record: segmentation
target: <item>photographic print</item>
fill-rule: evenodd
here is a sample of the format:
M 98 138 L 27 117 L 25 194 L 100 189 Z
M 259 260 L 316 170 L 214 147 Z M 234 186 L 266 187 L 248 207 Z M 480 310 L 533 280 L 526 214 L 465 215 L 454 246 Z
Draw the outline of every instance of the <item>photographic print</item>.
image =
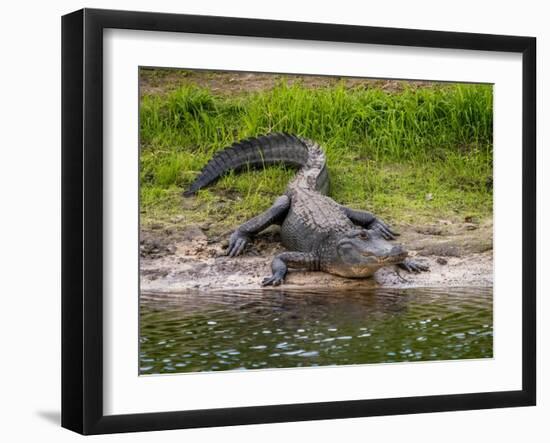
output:
M 140 330 L 139 359 L 140 375 L 237 370 L 252 370 L 493 358 L 493 85 L 483 84 L 141 67 L 139 71 L 140 245 Z
M 62 426 L 82 435 L 527 406 L 536 405 L 536 38 L 530 37 L 131 11 L 83 9 L 62 17 Z

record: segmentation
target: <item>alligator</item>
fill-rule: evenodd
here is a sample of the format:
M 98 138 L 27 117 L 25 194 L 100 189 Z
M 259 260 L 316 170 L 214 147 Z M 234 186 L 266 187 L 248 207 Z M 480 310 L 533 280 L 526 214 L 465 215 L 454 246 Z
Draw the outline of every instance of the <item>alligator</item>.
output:
M 226 255 L 233 257 L 242 254 L 255 235 L 274 223 L 280 225 L 281 240 L 287 251 L 274 256 L 271 267 L 273 273 L 262 281 L 262 286 L 282 284 L 289 268 L 311 271 L 322 271 L 349 278 L 363 278 L 372 276 L 377 270 L 385 266 L 396 265 L 409 272 L 417 273 L 428 270 L 428 266 L 410 259 L 404 246 L 391 243 L 398 234 L 385 223 L 370 212 L 353 209 L 340 204 L 328 197 L 329 179 L 326 157 L 320 145 L 309 139 L 286 133 L 273 133 L 237 142 L 215 154 L 184 193 L 186 197 L 196 194 L 198 190 L 212 183 L 231 170 L 239 171 L 248 168 L 260 168 L 275 164 L 284 164 L 298 169 L 294 178 L 290 181 L 284 194 L 276 199 L 269 209 L 244 223 L 231 234 Z

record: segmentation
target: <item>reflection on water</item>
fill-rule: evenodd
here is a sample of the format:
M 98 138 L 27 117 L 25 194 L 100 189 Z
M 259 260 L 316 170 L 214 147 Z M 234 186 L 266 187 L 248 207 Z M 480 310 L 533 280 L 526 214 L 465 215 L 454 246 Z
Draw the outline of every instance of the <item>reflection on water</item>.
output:
M 140 308 L 140 374 L 210 371 L 238 369 L 281 368 L 392 362 L 461 359 L 493 357 L 492 288 L 415 289 L 360 289 L 340 291 L 329 290 L 310 292 L 285 290 L 222 292 L 190 292 L 175 295 L 157 294 L 142 294 Z

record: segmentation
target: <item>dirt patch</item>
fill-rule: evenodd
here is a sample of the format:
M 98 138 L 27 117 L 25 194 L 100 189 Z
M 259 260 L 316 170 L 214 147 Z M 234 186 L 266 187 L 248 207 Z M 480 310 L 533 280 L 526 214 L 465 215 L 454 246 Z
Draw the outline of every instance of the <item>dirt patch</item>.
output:
M 238 72 L 208 71 L 175 69 L 141 68 L 139 82 L 140 94 L 165 94 L 186 85 L 192 85 L 207 88 L 214 94 L 219 95 L 232 96 L 245 93 L 270 90 L 283 81 L 290 85 L 298 83 L 304 87 L 313 89 L 331 87 L 341 83 L 347 88 L 376 88 L 392 93 L 402 92 L 406 88 L 414 88 L 432 87 L 443 84 L 426 81 L 412 81 L 381 79 L 372 79 L 332 76 L 294 75 L 288 74 L 273 74 Z
M 167 292 L 176 292 L 188 289 L 212 290 L 216 289 L 259 288 L 261 280 L 270 274 L 271 261 L 274 255 L 285 250 L 280 243 L 278 227 L 272 227 L 256 237 L 255 241 L 247 247 L 244 255 L 234 258 L 225 255 L 229 233 L 211 233 L 209 224 L 169 229 L 148 229 L 141 233 L 142 250 L 141 259 L 141 287 L 142 291 Z M 399 242 L 405 245 L 416 259 L 430 266 L 430 272 L 418 274 L 409 274 L 394 267 L 382 268 L 370 279 L 349 279 L 318 272 L 290 271 L 285 282 L 286 287 L 316 288 L 321 287 L 345 288 L 350 287 L 398 287 L 493 286 L 492 220 L 475 223 L 475 230 L 468 227 L 469 222 L 453 223 L 444 220 L 428 226 L 397 226 L 401 234 Z

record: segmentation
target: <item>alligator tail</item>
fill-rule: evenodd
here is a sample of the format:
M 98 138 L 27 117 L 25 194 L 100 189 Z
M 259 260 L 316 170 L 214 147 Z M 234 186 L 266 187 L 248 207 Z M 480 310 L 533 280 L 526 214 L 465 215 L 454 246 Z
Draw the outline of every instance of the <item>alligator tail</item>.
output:
M 240 170 L 248 168 L 256 169 L 275 164 L 281 164 L 304 169 L 311 163 L 311 148 L 308 144 L 308 140 L 302 139 L 296 136 L 284 133 L 275 133 L 257 137 L 251 138 L 238 142 L 216 153 L 203 169 L 199 175 L 191 185 L 182 195 L 189 196 L 196 194 L 198 190 L 207 186 L 231 170 Z M 324 166 L 324 154 L 323 156 L 323 168 Z

